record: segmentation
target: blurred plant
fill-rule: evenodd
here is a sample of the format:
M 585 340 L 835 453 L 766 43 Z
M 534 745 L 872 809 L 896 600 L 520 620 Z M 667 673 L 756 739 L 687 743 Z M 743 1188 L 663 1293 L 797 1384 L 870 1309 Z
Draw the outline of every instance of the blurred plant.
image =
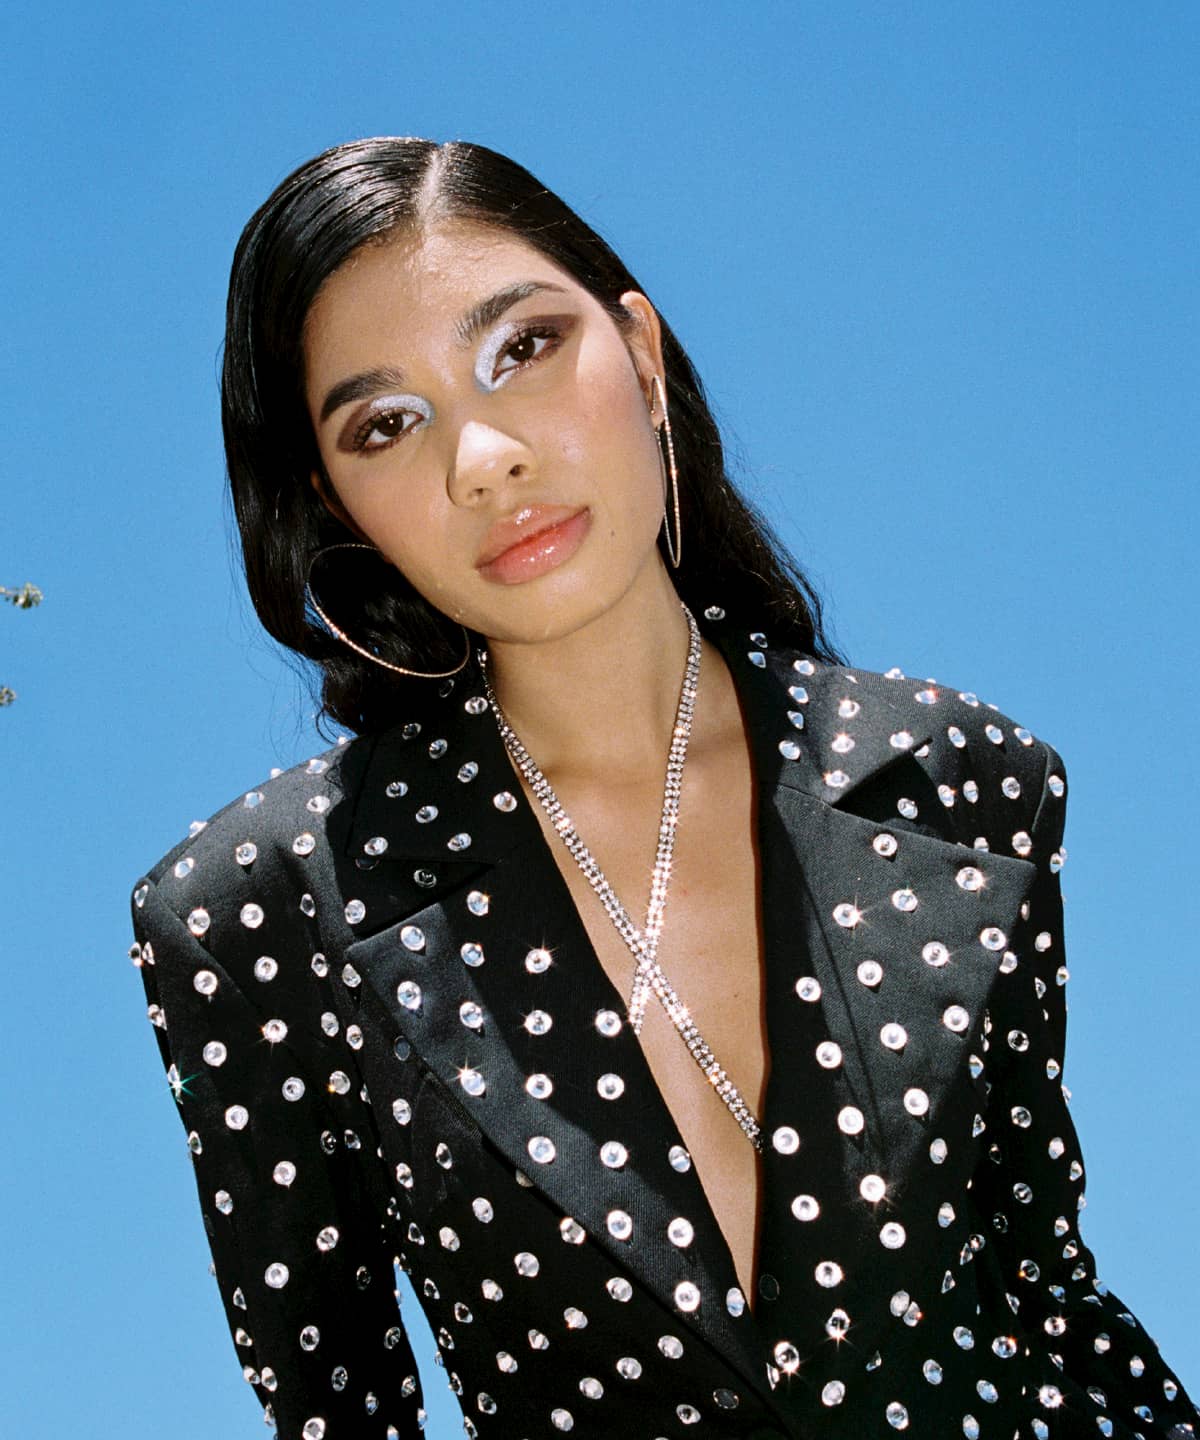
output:
M 31 609 L 41 603 L 43 595 L 38 586 L 27 583 L 19 587 L 0 586 L 0 599 L 8 602 L 18 609 Z M 11 705 L 16 698 L 16 692 L 7 686 L 0 685 L 0 707 Z

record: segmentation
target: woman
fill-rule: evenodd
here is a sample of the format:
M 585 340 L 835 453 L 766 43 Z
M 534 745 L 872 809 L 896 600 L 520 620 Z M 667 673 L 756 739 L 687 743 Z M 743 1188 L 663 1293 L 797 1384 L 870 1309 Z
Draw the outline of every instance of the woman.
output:
M 969 693 L 842 666 L 824 638 L 814 593 L 725 478 L 718 435 L 685 352 L 616 256 L 566 205 L 505 157 L 470 144 L 379 138 L 327 151 L 286 180 L 247 225 L 233 262 L 223 383 L 226 452 L 251 596 L 268 631 L 322 668 L 324 711 L 359 737 L 250 791 L 169 853 L 135 889 L 133 910 L 151 1015 L 188 1136 L 218 1281 L 246 1376 L 288 1440 L 417 1434 L 422 1394 L 394 1294 L 394 1261 L 410 1273 L 471 1435 L 958 1435 L 1191 1435 L 1195 1410 L 1142 1327 L 1100 1283 L 1076 1225 L 1084 1172 L 1060 1085 L 1065 1008 L 1059 871 L 1066 782 L 1057 752 Z

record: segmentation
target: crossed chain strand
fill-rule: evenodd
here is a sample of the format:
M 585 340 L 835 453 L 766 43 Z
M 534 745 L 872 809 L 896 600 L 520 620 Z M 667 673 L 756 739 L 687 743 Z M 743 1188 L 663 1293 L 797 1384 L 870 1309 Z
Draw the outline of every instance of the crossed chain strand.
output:
M 641 931 L 633 923 L 552 788 L 503 714 L 491 685 L 486 649 L 479 655 L 486 695 L 506 748 L 637 963 L 628 1011 L 634 1034 L 639 1036 L 650 991 L 657 997 L 692 1056 L 756 1149 L 761 1149 L 760 1126 L 743 1097 L 718 1061 L 690 1016 L 689 1011 L 655 958 L 662 927 L 677 825 L 682 777 L 697 695 L 701 646 L 699 629 L 688 607 L 681 604 L 689 629 L 689 649 L 667 766 L 662 812 L 646 922 Z

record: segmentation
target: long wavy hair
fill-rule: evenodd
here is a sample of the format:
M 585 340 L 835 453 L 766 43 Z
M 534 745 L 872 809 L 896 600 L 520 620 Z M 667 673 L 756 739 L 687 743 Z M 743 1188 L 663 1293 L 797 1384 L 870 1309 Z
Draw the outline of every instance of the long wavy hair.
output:
M 320 675 L 321 718 L 362 734 L 395 723 L 404 686 L 430 682 L 405 680 L 344 646 L 327 630 L 306 601 L 305 584 L 311 560 L 322 547 L 358 539 L 331 514 L 309 483 L 313 472 L 326 479 L 304 397 L 302 331 L 310 307 L 322 283 L 362 245 L 451 219 L 479 222 L 514 235 L 567 272 L 605 308 L 623 336 L 630 335 L 635 317 L 618 303 L 622 292 L 643 289 L 607 243 L 565 203 L 516 162 L 480 144 L 409 137 L 377 137 L 340 145 L 320 154 L 289 175 L 252 216 L 239 240 L 232 263 L 222 373 L 222 419 L 229 480 L 249 594 L 263 626 L 279 643 L 316 665 Z M 681 599 L 697 614 L 714 601 L 771 629 L 771 643 L 791 643 L 817 658 L 840 660 L 823 629 L 820 597 L 756 508 L 740 495 L 728 477 L 720 435 L 692 362 L 660 312 L 666 390 L 676 456 L 685 541 L 681 567 L 670 572 Z M 463 657 L 462 631 L 439 613 L 386 561 L 362 563 L 363 552 L 345 552 L 322 562 L 313 575 L 321 606 L 360 646 L 399 665 L 418 670 L 449 670 Z

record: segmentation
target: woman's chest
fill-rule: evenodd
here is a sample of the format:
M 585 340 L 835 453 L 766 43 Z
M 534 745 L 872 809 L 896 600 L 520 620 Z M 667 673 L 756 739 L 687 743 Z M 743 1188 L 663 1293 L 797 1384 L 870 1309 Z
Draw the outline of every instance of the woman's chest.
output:
M 756 1118 L 762 1114 L 769 1069 L 764 1008 L 763 932 L 752 781 L 744 768 L 722 784 L 697 784 L 689 807 L 683 808 L 671 866 L 657 957 L 667 982 L 718 1063 Z M 747 1296 L 753 1295 L 756 1230 L 762 1180 L 758 1152 L 672 1022 L 659 998 L 650 992 L 638 1041 L 651 1075 L 693 1162 L 709 1204 L 731 1250 L 740 1283 Z M 623 812 L 593 808 L 586 840 L 635 927 L 645 922 L 658 817 L 628 808 Z M 628 1006 L 637 962 L 589 881 L 557 836 L 551 849 L 598 963 Z

